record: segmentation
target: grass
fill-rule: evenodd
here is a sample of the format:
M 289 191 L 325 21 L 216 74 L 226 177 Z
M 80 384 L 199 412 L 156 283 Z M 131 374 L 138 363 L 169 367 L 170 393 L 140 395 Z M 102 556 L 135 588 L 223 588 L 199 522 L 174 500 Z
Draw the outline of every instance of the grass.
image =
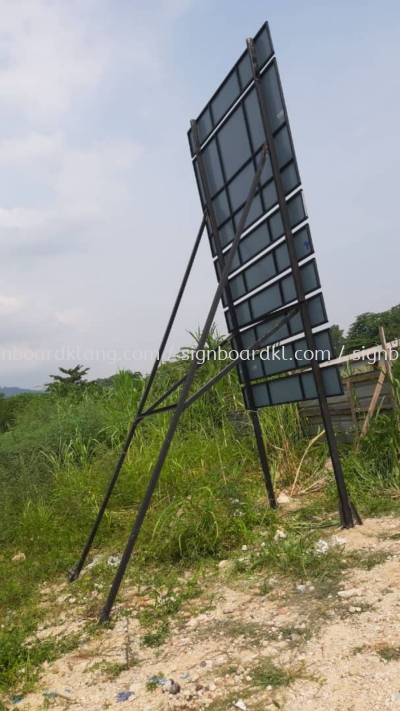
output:
M 376 650 L 381 659 L 388 662 L 393 661 L 400 661 L 400 647 L 396 647 L 387 645 Z
M 357 647 L 353 648 L 353 654 L 358 654 L 374 652 L 384 661 L 388 662 L 400 660 L 400 647 L 391 645 L 384 644 L 374 645 L 375 646 L 368 645 L 364 645 Z
M 263 662 L 254 668 L 251 673 L 252 679 L 252 684 L 259 687 L 266 688 L 270 687 L 274 688 L 285 687 L 293 683 L 296 679 L 305 678 L 305 673 L 304 666 L 300 664 L 286 667 L 286 666 L 277 665 L 270 659 L 265 659 Z
M 338 522 L 336 491 L 332 475 L 320 472 L 328 452 L 320 438 L 311 443 L 304 433 L 295 406 L 283 406 L 259 412 L 274 482 L 278 490 L 295 486 L 295 495 L 316 490 L 297 511 L 285 513 L 269 509 L 254 438 L 243 422 L 240 387 L 234 372 L 185 413 L 158 485 L 127 574 L 131 583 L 149 587 L 152 607 L 140 614 L 143 646 L 161 646 L 168 637 L 171 622 L 201 591 L 198 580 L 210 561 L 234 555 L 237 573 L 254 574 L 260 581 L 262 594 L 273 594 L 267 579 L 275 574 L 293 582 L 311 580 L 321 598 L 335 588 L 344 564 L 340 551 L 333 550 L 320 557 L 315 550 L 315 541 Z M 29 650 L 24 641 L 35 634 L 45 612 L 39 587 L 64 580 L 65 571 L 76 563 L 95 516 L 143 388 L 143 380 L 121 372 L 112 387 L 89 389 L 80 396 L 33 395 L 2 405 L 0 443 L 0 521 L 0 641 L 0 690 L 17 692 L 30 686 L 43 659 L 53 659 L 76 640 L 37 642 Z M 95 542 L 96 552 L 106 552 L 105 560 L 69 588 L 85 618 L 94 621 L 116 570 L 106 565 L 107 556 L 121 554 L 170 418 L 164 414 L 140 424 Z M 351 495 L 362 515 L 400 512 L 400 482 L 393 428 L 377 419 L 358 452 L 344 446 L 342 453 L 343 467 Z M 161 366 L 155 397 L 182 375 L 187 365 L 179 359 Z M 219 365 L 211 360 L 199 372 L 199 385 L 212 376 Z M 177 579 L 188 569 L 200 571 L 193 581 L 177 585 Z M 372 556 L 367 560 L 351 561 L 368 569 L 384 561 Z M 284 528 L 287 536 L 284 540 L 273 541 L 277 528 Z M 25 561 L 13 562 L 14 555 L 24 553 Z M 244 555 L 239 552 L 245 543 L 250 551 Z M 158 594 L 162 587 L 168 588 L 165 595 Z
M 129 664 L 123 663 L 113 662 L 106 660 L 94 663 L 87 671 L 91 673 L 95 672 L 99 672 L 105 680 L 110 681 L 116 679 L 121 673 L 130 669 L 130 668 L 136 664 Z
M 17 687 L 20 693 L 25 693 L 31 690 L 38 678 L 38 667 L 44 662 L 50 662 L 67 653 L 77 648 L 81 637 L 76 634 L 70 635 L 60 638 L 49 638 L 42 640 L 35 638 L 27 643 L 28 626 L 23 627 L 11 625 L 0 630 L 0 690 L 5 691 Z
M 357 551 L 346 555 L 346 560 L 349 567 L 353 567 L 352 566 L 370 571 L 375 567 L 383 563 L 387 560 L 391 553 L 384 551 L 377 551 L 370 553 L 366 554 L 361 551 Z

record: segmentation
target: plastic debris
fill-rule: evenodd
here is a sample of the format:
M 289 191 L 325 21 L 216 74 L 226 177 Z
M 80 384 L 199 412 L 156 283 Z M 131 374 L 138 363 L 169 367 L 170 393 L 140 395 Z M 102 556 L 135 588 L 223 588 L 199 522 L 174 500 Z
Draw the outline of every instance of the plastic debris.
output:
M 327 553 L 329 549 L 329 545 L 327 541 L 321 538 L 322 539 L 319 539 L 315 545 L 315 547 L 317 554 L 323 554 Z
M 283 504 L 291 502 L 291 498 L 284 493 L 282 492 L 277 498 L 276 500 L 278 504 Z
M 237 700 L 239 701 L 235 703 L 235 707 L 241 710 L 242 711 L 246 711 L 247 708 L 245 704 L 242 700 Z
M 120 563 L 121 559 L 120 557 L 116 556 L 110 556 L 107 561 L 107 565 L 111 566 L 112 567 L 118 567 Z
M 186 679 L 190 677 L 190 674 L 188 673 L 186 673 L 180 676 L 181 679 Z
M 333 547 L 345 545 L 347 541 L 346 539 L 337 535 L 332 535 L 331 540 L 331 546 Z
M 307 588 L 308 587 L 304 584 L 297 584 L 296 586 L 296 590 L 301 593 L 305 593 Z
M 24 700 L 24 696 L 22 694 L 21 696 L 15 697 L 12 701 L 13 704 L 17 704 L 23 701 Z
M 158 677 L 152 676 L 150 676 L 146 678 L 148 681 L 153 682 L 157 685 L 160 686 L 164 686 L 168 681 L 166 678 L 162 679 L 161 679 Z
M 132 691 L 122 691 L 124 692 L 119 692 L 116 699 L 117 703 L 129 700 L 129 698 L 135 693 Z

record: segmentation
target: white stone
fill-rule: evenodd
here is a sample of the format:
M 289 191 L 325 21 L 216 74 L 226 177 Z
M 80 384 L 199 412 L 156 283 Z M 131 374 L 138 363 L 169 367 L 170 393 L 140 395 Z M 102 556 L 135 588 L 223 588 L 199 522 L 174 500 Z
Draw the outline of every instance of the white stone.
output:
M 359 596 L 362 594 L 362 590 L 358 588 L 351 588 L 353 589 L 338 591 L 338 596 L 344 599 L 347 599 L 355 596 Z
M 238 700 L 235 704 L 235 707 L 241 710 L 242 711 L 246 711 L 247 708 L 245 704 L 242 700 Z

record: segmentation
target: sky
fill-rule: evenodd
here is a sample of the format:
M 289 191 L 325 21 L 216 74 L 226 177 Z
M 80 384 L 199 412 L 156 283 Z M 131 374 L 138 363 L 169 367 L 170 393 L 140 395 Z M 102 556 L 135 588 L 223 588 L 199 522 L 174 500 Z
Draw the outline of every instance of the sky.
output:
M 384 310 L 400 302 L 398 215 L 400 96 L 400 6 L 397 1 L 339 0 L 330 3 L 319 0 L 251 0 L 57 0 L 0 0 L 0 354 L 0 386 L 40 387 L 59 366 L 72 367 L 81 362 L 90 368 L 90 377 L 106 377 L 122 367 L 149 373 L 151 363 L 138 353 L 158 348 L 202 217 L 187 142 L 187 130 L 245 48 L 245 38 L 254 36 L 264 21 L 268 19 L 278 60 L 329 319 L 346 329 L 359 313 Z M 190 334 L 204 323 L 216 286 L 209 247 L 205 239 L 166 353 L 170 354 L 191 342 Z M 129 352 L 130 360 L 115 361 L 115 354 Z M 220 311 L 217 321 L 222 332 L 225 322 Z

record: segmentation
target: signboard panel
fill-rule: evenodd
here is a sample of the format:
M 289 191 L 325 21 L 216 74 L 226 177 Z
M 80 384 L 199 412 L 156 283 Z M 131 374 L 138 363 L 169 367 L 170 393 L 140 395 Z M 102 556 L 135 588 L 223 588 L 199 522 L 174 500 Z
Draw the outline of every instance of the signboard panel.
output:
M 250 230 L 246 232 L 240 241 L 238 251 L 234 258 L 230 272 L 231 274 L 268 247 L 285 236 L 280 211 L 278 209 L 265 219 Z M 302 190 L 288 200 L 288 210 L 293 231 L 303 222 L 307 219 L 307 215 L 303 198 Z M 216 256 L 215 247 L 212 241 L 211 245 L 214 257 Z M 228 245 L 221 240 L 222 249 L 226 249 Z M 221 274 L 217 272 L 218 279 Z
M 272 311 L 282 308 L 284 306 L 296 301 L 297 297 L 293 275 L 289 274 L 278 281 L 274 282 L 252 296 L 235 304 L 234 309 L 238 325 L 241 328 L 246 325 L 250 325 L 263 317 Z M 306 295 L 319 289 L 320 285 L 315 259 L 311 259 L 300 267 L 300 273 Z M 226 310 L 226 315 L 228 326 L 231 332 L 234 328 L 234 324 L 232 323 L 230 311 Z
M 253 80 L 251 64 L 247 51 L 245 51 L 215 93 L 198 118 L 197 122 L 200 142 L 204 143 L 213 131 L 233 106 L 242 93 L 249 87 Z M 268 23 L 264 23 L 254 39 L 258 54 L 260 68 L 264 67 L 272 57 L 274 52 Z M 189 130 L 189 140 L 192 156 L 195 152 L 192 134 Z
M 242 345 L 242 349 L 248 349 L 265 334 L 279 324 L 289 309 L 283 309 L 270 316 L 267 321 L 258 323 L 242 331 L 240 335 Z M 294 315 L 283 325 L 263 342 L 263 345 L 272 345 L 281 341 L 288 340 L 304 332 L 304 326 L 301 315 L 299 312 Z M 311 325 L 314 328 L 324 325 L 328 322 L 322 292 L 311 297 L 307 301 L 309 314 Z M 238 341 L 234 338 L 232 342 L 234 350 L 241 350 Z
M 280 344 L 280 352 L 287 350 L 287 359 L 264 360 L 261 355 L 238 368 L 241 381 L 250 387 L 258 407 L 316 398 L 316 392 L 313 371 L 288 375 L 283 374 L 310 365 L 303 353 L 314 339 L 316 350 L 326 353 L 317 360 L 329 360 L 333 353 L 328 330 L 313 331 L 327 322 L 322 293 L 317 293 L 321 288 L 303 195 L 278 69 L 268 27 L 266 23 L 240 58 L 191 128 L 189 137 L 194 169 L 201 201 L 208 214 L 207 226 L 217 279 L 221 279 L 224 266 L 240 223 L 263 149 L 269 143 L 269 152 L 252 198 L 239 243 L 229 270 L 228 287 L 221 293 L 229 333 L 236 333 L 232 343 L 234 350 L 245 350 L 284 318 L 289 305 L 296 305 L 306 297 L 307 311 L 300 311 L 268 338 L 265 345 Z M 341 394 L 341 385 L 334 366 L 328 366 L 322 371 L 327 394 Z M 253 382 L 262 378 L 275 378 L 278 374 L 283 376 L 266 383 Z M 320 378 L 313 365 L 315 377 Z
M 267 377 L 275 376 L 285 372 L 310 367 L 310 361 L 314 356 L 318 362 L 324 362 L 334 359 L 334 354 L 329 329 L 324 329 L 314 335 L 316 350 L 312 352 L 308 349 L 306 339 L 303 337 L 293 341 L 268 347 L 260 354 L 246 360 L 246 365 L 247 371 L 250 381 L 258 380 Z M 246 379 L 243 372 L 243 366 L 239 364 L 238 368 L 240 383 L 244 383 Z
M 251 90 L 241 98 L 233 110 L 219 126 L 208 141 L 200 149 L 209 186 L 218 229 L 221 233 L 221 241 L 227 244 L 233 240 L 248 193 L 251 182 L 255 174 L 262 146 L 267 141 L 254 85 Z M 289 127 L 284 112 L 279 120 L 274 140 L 279 160 L 279 164 L 286 196 L 300 186 L 300 181 Z M 278 199 L 270 160 L 268 157 L 260 181 L 259 190 L 255 195 L 245 227 L 246 229 L 264 214 L 278 205 Z M 205 197 L 202 188 L 199 167 L 195 158 L 194 167 L 201 197 L 204 207 Z M 278 101 L 274 92 L 271 99 L 281 107 L 283 99 Z M 270 81 L 271 87 L 276 85 Z M 276 75 L 275 64 L 273 69 Z
M 273 406 L 308 400 L 312 400 L 317 398 L 318 394 L 313 373 L 308 371 L 250 385 L 251 386 L 256 408 Z M 340 378 L 337 367 L 333 365 L 322 368 L 321 371 L 325 392 L 328 397 L 341 395 L 343 392 Z M 244 394 L 247 407 L 251 409 L 247 399 L 246 391 Z

